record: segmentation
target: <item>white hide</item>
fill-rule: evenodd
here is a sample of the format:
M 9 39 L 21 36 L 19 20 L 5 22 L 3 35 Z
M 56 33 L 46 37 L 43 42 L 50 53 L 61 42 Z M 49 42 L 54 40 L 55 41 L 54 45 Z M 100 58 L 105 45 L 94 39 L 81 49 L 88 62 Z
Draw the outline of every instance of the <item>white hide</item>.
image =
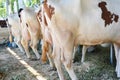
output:
M 61 58 L 62 60 L 61 59 L 72 80 L 77 80 L 77 78 L 73 70 L 71 61 L 72 57 L 72 54 L 74 45 L 79 45 L 77 44 L 86 45 L 96 45 L 104 43 L 110 43 L 110 42 L 117 45 L 118 51 L 116 51 L 116 55 L 119 55 L 117 58 L 117 65 L 116 67 L 117 77 L 120 77 L 120 56 L 119 58 L 120 51 L 120 8 L 119 10 L 120 4 L 120 0 L 93 0 L 74 0 L 76 1 L 70 0 L 59 0 L 55 1 L 53 0 L 49 0 L 48 4 L 55 8 L 54 14 L 53 14 L 51 19 L 50 20 L 46 13 L 45 12 L 45 16 L 47 20 L 49 29 L 53 39 L 53 51 L 56 56 L 55 60 L 58 61 L 60 61 Z M 109 11 L 110 11 L 112 15 L 113 13 L 118 15 L 119 17 L 118 22 L 114 22 L 114 21 L 110 24 L 106 26 L 104 20 L 101 18 L 102 12 L 101 8 L 97 5 L 102 1 L 104 1 L 108 4 L 106 6 Z M 57 68 L 60 80 L 64 80 L 64 75 L 63 77 L 62 71 L 60 65 L 61 65 L 60 62 L 56 62 L 55 62 L 58 67 Z M 71 67 L 69 69 L 68 67 L 69 63 Z M 64 60 L 66 61 L 63 61 Z

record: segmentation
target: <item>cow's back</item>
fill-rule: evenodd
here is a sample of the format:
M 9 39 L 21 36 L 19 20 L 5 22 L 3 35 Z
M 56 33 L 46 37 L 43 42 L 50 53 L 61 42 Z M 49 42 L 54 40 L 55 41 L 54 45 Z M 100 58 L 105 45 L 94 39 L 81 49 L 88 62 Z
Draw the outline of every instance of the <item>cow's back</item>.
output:
M 35 31 L 40 30 L 39 20 L 38 22 L 36 14 L 33 8 L 25 8 L 22 12 L 22 17 L 21 15 L 23 23 L 24 24 L 28 24 L 26 25 L 30 28 L 31 32 L 37 32 Z
M 68 2 L 67 6 L 66 3 L 62 3 L 64 2 L 63 0 L 60 1 L 57 1 L 60 3 L 55 2 L 51 3 L 54 8 L 55 8 L 54 13 L 52 17 L 51 21 L 53 25 L 50 29 L 54 29 L 55 34 L 56 33 L 59 33 L 59 30 L 63 31 L 67 31 L 69 30 L 75 37 L 75 39 L 76 43 L 81 44 L 91 45 L 100 44 L 106 42 L 113 42 L 115 41 L 120 42 L 119 40 L 120 34 L 119 29 L 120 31 L 120 21 L 119 17 L 120 15 L 120 11 L 119 7 L 120 1 L 118 0 L 115 1 L 111 0 L 93 0 L 95 1 L 89 0 L 90 1 L 84 0 L 76 0 L 72 5 L 70 1 L 65 1 L 66 2 Z M 104 8 L 104 6 L 107 9 L 106 11 Z M 65 26 L 65 28 L 64 28 L 60 26 Z M 102 7 L 98 6 L 101 5 L 102 5 Z M 68 4 L 69 7 L 67 7 Z M 56 35 L 59 36 L 59 35 L 60 34 Z M 107 15 L 107 19 L 106 17 Z M 57 29 L 56 27 L 57 25 Z M 57 23 L 58 22 L 60 23 Z
M 117 1 L 109 0 L 102 1 L 96 0 L 95 2 L 91 1 L 90 0 L 91 4 L 89 2 L 89 6 L 85 5 L 87 4 L 85 2 L 88 0 L 80 0 L 84 2 L 84 6 L 86 6 L 85 9 L 83 6 L 81 9 L 82 13 L 80 17 L 80 23 L 78 32 L 80 36 L 79 35 L 80 44 L 90 44 L 88 45 L 95 44 L 100 44 L 104 42 L 114 42 L 114 41 L 118 43 L 120 43 L 119 37 L 120 37 L 120 9 L 117 7 L 120 7 L 120 1 L 116 0 Z

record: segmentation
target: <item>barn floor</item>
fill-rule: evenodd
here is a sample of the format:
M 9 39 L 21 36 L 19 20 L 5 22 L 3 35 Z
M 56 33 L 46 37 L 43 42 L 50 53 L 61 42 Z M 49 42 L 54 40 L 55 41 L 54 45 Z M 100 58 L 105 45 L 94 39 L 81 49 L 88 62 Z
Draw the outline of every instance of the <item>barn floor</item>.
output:
M 8 48 L 4 45 L 1 45 L 8 37 L 8 30 L 5 28 L 0 28 L 0 76 L 0 80 L 59 80 L 58 77 L 57 72 L 52 70 L 51 69 L 48 63 L 44 64 L 42 64 L 41 60 L 35 61 L 28 60 L 25 55 L 20 52 L 18 48 L 11 48 L 13 49 Z M 74 65 L 74 69 L 79 79 L 80 80 L 118 80 L 116 76 L 115 70 L 115 66 L 111 65 L 109 61 L 109 48 L 102 48 L 99 46 L 98 46 L 95 51 L 91 53 L 87 53 L 85 60 L 85 63 L 83 64 L 80 63 L 81 55 L 80 53 L 77 53 L 75 59 L 76 62 L 72 65 Z M 64 74 L 67 79 L 68 80 L 70 80 L 66 71 L 64 71 Z M 34 57 L 36 57 L 33 54 L 31 55 Z

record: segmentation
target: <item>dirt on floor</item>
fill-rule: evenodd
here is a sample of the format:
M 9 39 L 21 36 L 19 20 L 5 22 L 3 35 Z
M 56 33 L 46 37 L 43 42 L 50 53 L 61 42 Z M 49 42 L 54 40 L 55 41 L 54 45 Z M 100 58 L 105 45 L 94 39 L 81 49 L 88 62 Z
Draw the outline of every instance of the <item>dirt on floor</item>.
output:
M 17 54 L 18 57 L 13 56 L 11 53 L 12 52 L 9 52 L 5 43 L 7 41 L 8 37 L 8 32 L 7 28 L 0 28 L 0 80 L 38 80 L 35 74 L 31 72 L 35 72 L 34 71 L 30 72 L 30 69 L 27 67 L 25 67 L 26 64 L 24 65 L 20 62 L 21 60 L 24 61 L 31 67 L 38 72 L 41 76 L 47 80 L 59 80 L 58 76 L 57 71 L 51 70 L 50 66 L 49 66 L 48 62 L 45 64 L 42 63 L 41 60 L 33 61 L 26 58 L 26 55 L 21 53 L 18 48 L 11 48 L 12 51 Z M 82 65 L 80 61 L 81 57 L 81 50 L 76 53 L 75 62 L 73 65 L 77 76 L 79 79 L 80 80 L 120 80 L 116 77 L 115 68 L 115 62 L 114 65 L 112 65 L 110 64 L 109 55 L 109 48 L 103 48 L 99 46 L 97 46 L 94 52 L 88 53 L 86 55 L 85 61 Z M 65 78 L 66 76 L 66 80 L 71 80 L 64 68 L 65 67 L 63 67 Z M 35 57 L 34 54 L 30 54 L 34 57 Z M 42 80 L 41 78 L 40 80 Z M 17 59 L 18 58 L 20 59 Z

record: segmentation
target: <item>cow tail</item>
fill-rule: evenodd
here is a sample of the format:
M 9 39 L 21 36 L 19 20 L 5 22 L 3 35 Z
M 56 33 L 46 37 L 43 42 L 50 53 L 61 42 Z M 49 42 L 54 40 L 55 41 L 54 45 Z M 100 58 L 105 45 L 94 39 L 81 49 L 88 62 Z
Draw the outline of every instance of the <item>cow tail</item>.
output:
M 42 57 L 41 55 L 42 59 L 41 57 L 43 63 L 45 63 L 47 60 L 47 56 L 48 48 L 48 44 L 45 40 L 45 42 L 43 42 L 42 47 Z
M 8 18 L 7 17 L 6 21 L 9 33 L 9 39 L 10 43 L 13 41 L 12 36 L 11 26 L 8 22 Z

